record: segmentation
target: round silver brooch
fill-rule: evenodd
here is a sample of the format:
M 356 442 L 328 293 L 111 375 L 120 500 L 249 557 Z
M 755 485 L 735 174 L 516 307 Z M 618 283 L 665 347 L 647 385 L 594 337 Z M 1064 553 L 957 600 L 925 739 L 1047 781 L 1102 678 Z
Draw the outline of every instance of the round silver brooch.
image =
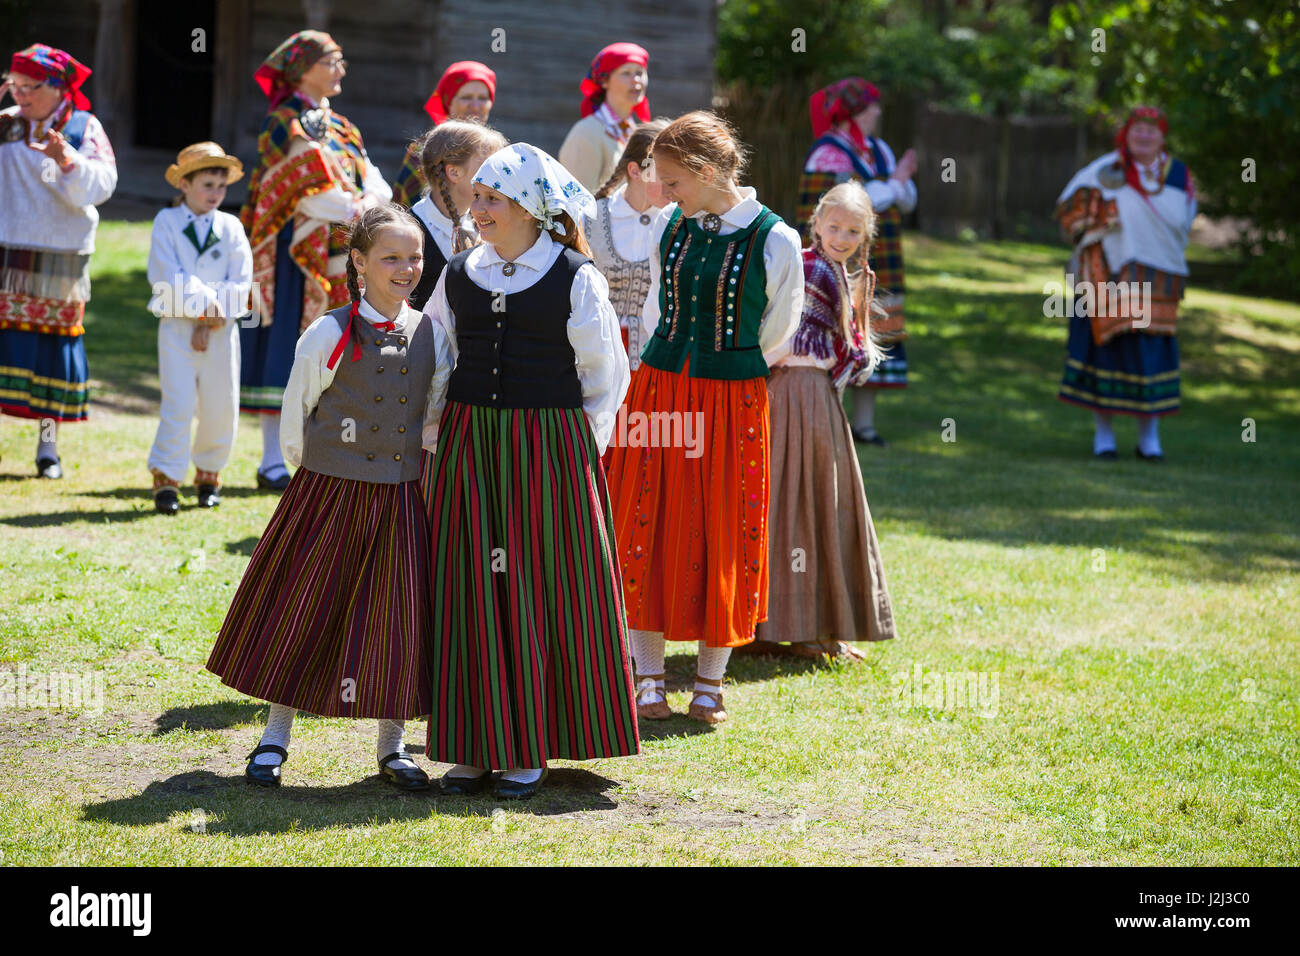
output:
M 644 226 L 649 225 L 651 221 L 651 217 L 647 213 L 642 213 L 639 217 L 640 224 Z
M 512 262 L 508 262 L 503 265 L 503 274 L 508 277 L 513 275 L 516 269 L 516 264 Z
M 304 130 L 313 140 L 320 141 L 324 138 L 327 125 L 327 118 L 323 109 L 314 108 L 302 112 L 300 116 L 300 122 Z
M 702 227 L 706 232 L 715 233 L 719 232 L 721 225 L 721 219 L 719 215 L 711 213 L 703 218 Z

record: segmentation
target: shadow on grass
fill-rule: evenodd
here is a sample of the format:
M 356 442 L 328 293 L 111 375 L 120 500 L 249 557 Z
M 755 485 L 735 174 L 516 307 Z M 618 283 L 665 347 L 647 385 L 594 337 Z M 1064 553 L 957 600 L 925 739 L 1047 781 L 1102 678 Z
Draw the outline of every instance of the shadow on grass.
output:
M 147 510 L 123 510 L 69 511 L 21 515 L 0 519 L 0 524 L 16 527 L 34 528 L 49 527 L 81 522 L 89 522 L 97 524 L 130 522 L 135 520 L 159 517 L 151 508 Z
M 435 784 L 428 792 L 404 793 L 392 788 L 379 772 L 347 785 L 314 787 L 291 785 L 265 789 L 252 787 L 239 775 L 224 776 L 207 770 L 191 771 L 149 784 L 139 795 L 85 804 L 81 816 L 86 820 L 125 826 L 147 826 L 163 823 L 179 814 L 190 820 L 199 808 L 203 815 L 203 835 L 247 836 L 342 827 L 370 827 L 398 821 L 427 819 L 431 813 L 449 816 L 488 817 L 499 807 L 540 817 L 587 811 L 610 811 L 619 805 L 607 795 L 618 783 L 586 770 L 556 767 L 533 799 L 525 801 L 501 801 L 490 794 L 450 797 L 440 795 Z

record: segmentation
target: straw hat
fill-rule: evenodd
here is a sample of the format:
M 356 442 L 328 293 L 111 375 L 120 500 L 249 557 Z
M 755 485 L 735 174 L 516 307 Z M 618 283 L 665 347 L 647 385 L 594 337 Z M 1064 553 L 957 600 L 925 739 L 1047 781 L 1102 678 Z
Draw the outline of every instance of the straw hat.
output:
M 178 155 L 177 162 L 169 166 L 165 174 L 166 181 L 172 186 L 179 189 L 180 180 L 187 175 L 202 169 L 214 167 L 223 167 L 229 170 L 227 185 L 237 182 L 243 175 L 242 163 L 238 158 L 227 155 L 217 143 L 208 141 L 193 144 L 184 148 Z

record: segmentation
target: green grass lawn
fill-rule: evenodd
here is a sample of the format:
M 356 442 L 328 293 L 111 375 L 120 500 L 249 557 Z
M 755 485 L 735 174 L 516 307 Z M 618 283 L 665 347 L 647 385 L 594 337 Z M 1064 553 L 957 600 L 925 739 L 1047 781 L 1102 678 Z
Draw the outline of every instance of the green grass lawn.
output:
M 1091 416 L 1054 398 L 1064 357 L 1065 321 L 1042 317 L 1043 283 L 1060 277 L 1064 251 L 1039 245 L 954 243 L 908 237 L 911 388 L 880 398 L 877 423 L 891 446 L 861 451 L 866 489 L 883 547 L 899 625 L 898 640 L 868 647 L 866 664 L 833 665 L 735 656 L 725 689 L 732 722 L 713 731 L 680 717 L 642 727 L 643 756 L 562 766 L 528 805 L 396 794 L 375 775 L 373 722 L 300 717 L 280 792 L 255 791 L 241 780 L 245 754 L 256 744 L 266 706 L 223 687 L 202 665 L 274 499 L 251 490 L 261 442 L 254 421 L 243 421 L 221 510 L 155 516 L 144 465 L 158 406 L 154 322 L 145 311 L 148 224 L 107 223 L 101 228 L 86 342 L 94 385 L 91 423 L 63 429 L 64 481 L 33 480 L 34 423 L 0 421 L 0 670 L 101 675 L 103 709 L 0 708 L 0 861 L 19 864 L 442 863 L 628 863 L 1295 864 L 1300 858 L 1298 793 L 1300 581 L 1300 306 L 1191 288 L 1182 314 L 1183 412 L 1164 421 L 1165 465 L 1091 461 Z M 671 704 L 684 713 L 694 654 L 669 656 Z M 986 697 L 935 695 L 928 675 L 982 678 Z M 1133 423 L 1117 424 L 1121 451 L 1131 456 Z M 1243 418 L 1255 421 L 1256 441 L 1243 442 Z M 407 738 L 417 750 L 424 727 L 410 724 Z M 942 440 L 943 420 L 953 419 L 956 441 Z

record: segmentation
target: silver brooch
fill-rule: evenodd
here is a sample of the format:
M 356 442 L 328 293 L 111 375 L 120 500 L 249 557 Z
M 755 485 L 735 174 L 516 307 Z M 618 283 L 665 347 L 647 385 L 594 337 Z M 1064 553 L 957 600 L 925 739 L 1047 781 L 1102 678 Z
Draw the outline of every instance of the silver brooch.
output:
M 15 142 L 26 138 L 29 126 L 27 120 L 18 116 L 10 116 L 0 119 L 3 131 L 2 138 L 4 142 Z
M 721 225 L 721 219 L 719 215 L 710 213 L 703 218 L 702 227 L 706 232 L 715 233 L 719 232 Z
M 324 138 L 327 125 L 327 119 L 325 111 L 319 108 L 314 108 L 304 111 L 300 116 L 300 122 L 305 132 L 314 140 L 319 141 Z
M 649 225 L 651 221 L 651 217 L 647 213 L 642 213 L 639 217 L 640 224 L 644 226 Z
M 503 274 L 508 277 L 513 275 L 516 269 L 516 264 L 512 262 L 508 262 L 503 265 Z
M 1123 168 L 1119 163 L 1115 163 L 1102 168 L 1098 173 L 1098 182 L 1103 188 L 1110 189 L 1117 189 L 1122 187 L 1125 182 L 1125 177 Z

